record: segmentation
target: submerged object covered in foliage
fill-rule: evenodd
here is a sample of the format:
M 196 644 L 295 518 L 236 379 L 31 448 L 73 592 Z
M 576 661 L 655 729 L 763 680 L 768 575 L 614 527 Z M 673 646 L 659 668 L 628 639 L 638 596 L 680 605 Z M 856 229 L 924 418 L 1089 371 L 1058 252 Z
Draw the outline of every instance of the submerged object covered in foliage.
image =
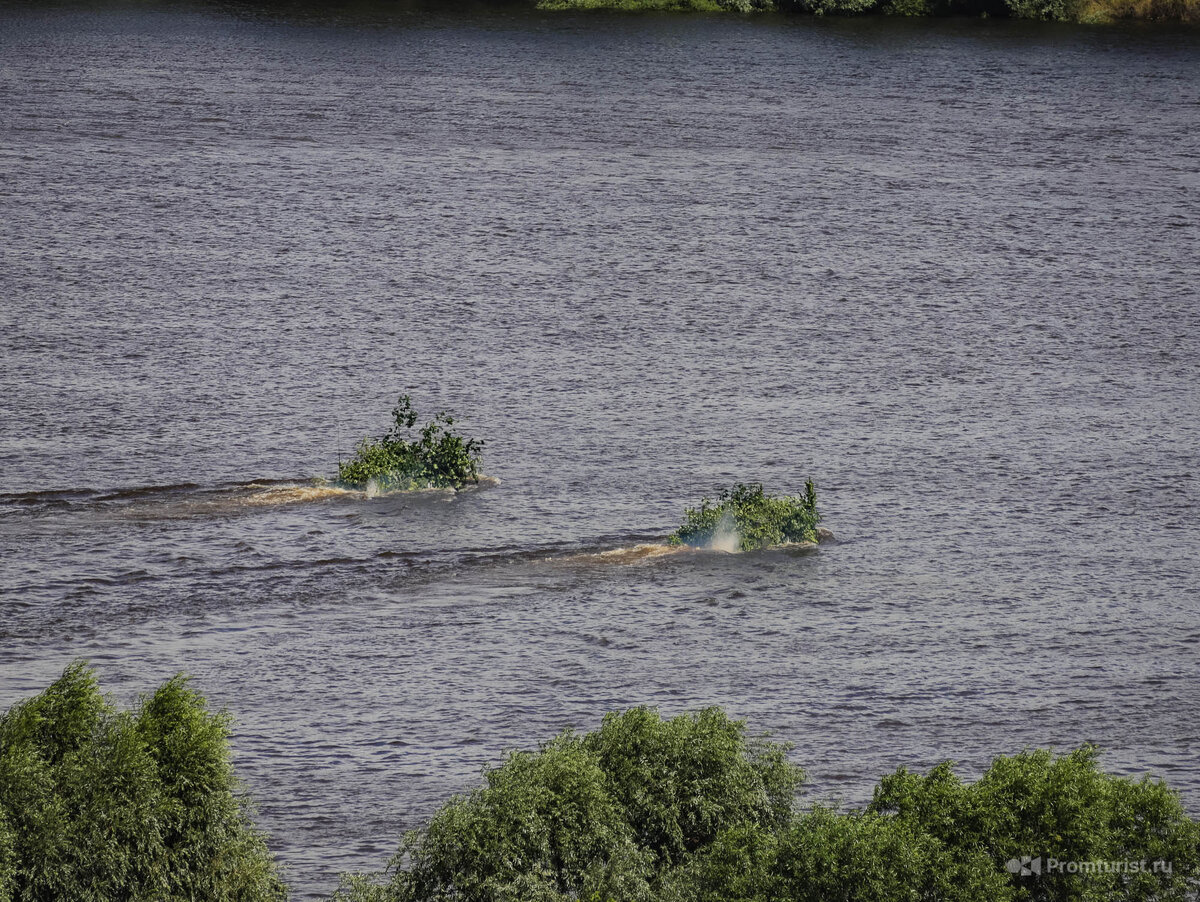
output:
M 338 482 L 345 486 L 364 490 L 372 483 L 380 492 L 426 488 L 458 488 L 479 482 L 479 466 L 483 443 L 479 440 L 466 438 L 452 430 L 455 420 L 445 411 L 439 413 L 421 429 L 415 438 L 407 438 L 418 420 L 409 395 L 401 396 L 392 413 L 393 425 L 385 435 L 378 439 L 365 438 L 360 442 L 352 459 L 339 463 Z
M 748 551 L 792 543 L 815 543 L 822 537 L 817 529 L 821 518 L 817 510 L 817 498 L 814 483 L 808 479 L 803 497 L 777 497 L 766 494 L 761 484 L 739 484 L 722 492 L 715 503 L 706 498 L 702 500 L 700 507 L 686 509 L 684 523 L 667 538 L 669 543 L 731 551 Z

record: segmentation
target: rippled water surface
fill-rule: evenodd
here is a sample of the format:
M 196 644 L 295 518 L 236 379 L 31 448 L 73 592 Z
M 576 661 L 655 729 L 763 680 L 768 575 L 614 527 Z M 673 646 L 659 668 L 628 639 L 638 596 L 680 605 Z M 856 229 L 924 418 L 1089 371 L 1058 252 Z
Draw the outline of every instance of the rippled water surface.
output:
M 795 744 L 815 797 L 860 803 L 889 768 L 957 759 L 968 774 L 1021 747 L 1101 743 L 1110 770 L 1165 775 L 1200 814 L 1200 562 L 1200 297 L 1200 37 L 1157 30 L 1085 30 L 989 21 L 858 21 L 357 12 L 334 18 L 294 9 L 143 7 L 0 8 L 0 706 L 40 690 L 76 656 L 95 662 L 105 686 L 127 701 L 183 668 L 209 698 L 237 714 L 236 760 L 301 898 L 328 891 L 339 871 L 382 866 L 400 836 L 505 752 L 640 702 L 672 713 L 714 703 Z M 402 390 L 425 412 L 447 407 L 487 443 L 484 469 L 501 483 L 463 494 L 372 498 L 311 488 L 364 433 L 379 431 Z M 795 492 L 811 474 L 838 542 L 810 552 L 660 554 L 653 548 L 689 504 L 740 478 Z

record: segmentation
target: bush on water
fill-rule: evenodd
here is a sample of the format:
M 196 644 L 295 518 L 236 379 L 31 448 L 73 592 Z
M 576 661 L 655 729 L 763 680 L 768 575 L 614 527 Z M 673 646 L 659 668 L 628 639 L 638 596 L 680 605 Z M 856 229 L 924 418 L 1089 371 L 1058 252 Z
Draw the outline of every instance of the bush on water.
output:
M 744 725 L 715 708 L 667 720 L 644 707 L 606 717 L 598 731 L 580 736 L 567 731 L 534 752 L 517 752 L 485 776 L 485 785 L 446 804 L 424 828 L 407 834 L 386 873 L 345 877 L 337 902 L 786 902 L 1108 902 L 1194 899 L 1200 882 L 1200 826 L 1185 814 L 1177 794 L 1156 780 L 1113 777 L 1098 770 L 1096 749 L 1085 747 L 1060 757 L 1038 750 L 996 759 L 979 782 L 964 784 L 946 763 L 923 776 L 901 769 L 881 782 L 866 810 L 843 812 L 819 806 L 800 811 L 794 800 L 804 774 L 786 759 L 787 746 L 746 739 Z
M 230 764 L 228 716 L 209 712 L 202 698 L 190 689 L 183 675 L 168 681 L 131 711 L 118 711 L 100 692 L 92 670 L 75 663 L 44 692 L 0 715 L 0 902 L 38 902 L 126 900 L 240 902 L 277 902 L 288 895 L 261 834 L 251 824 Z
M 821 518 L 818 512 L 816 491 L 812 481 L 808 479 L 803 497 L 778 497 L 767 495 L 761 484 L 739 484 L 722 492 L 715 503 L 704 497 L 699 508 L 690 508 L 685 511 L 685 522 L 667 538 L 670 544 L 684 544 L 698 547 L 729 544 L 746 551 L 790 543 L 817 542 L 817 527 Z
M 385 435 L 378 439 L 365 438 L 360 442 L 352 459 L 339 464 L 338 482 L 348 487 L 364 489 L 372 482 L 383 492 L 421 488 L 459 488 L 478 481 L 480 458 L 483 442 L 466 438 L 452 429 L 455 421 L 446 411 L 440 412 L 420 430 L 415 439 L 409 437 L 418 419 L 409 395 L 403 395 L 392 412 L 393 425 Z

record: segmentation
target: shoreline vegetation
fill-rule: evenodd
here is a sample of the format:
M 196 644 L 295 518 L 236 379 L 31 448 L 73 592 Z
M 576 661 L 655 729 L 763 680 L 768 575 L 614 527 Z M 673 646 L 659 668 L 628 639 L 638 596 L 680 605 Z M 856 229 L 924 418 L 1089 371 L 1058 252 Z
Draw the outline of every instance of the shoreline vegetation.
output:
M 354 0 L 347 6 L 337 7 L 340 12 L 359 10 L 379 11 L 416 9 L 439 10 L 536 10 L 546 12 L 700 14 L 751 17 L 765 15 L 836 17 L 972 18 L 1016 19 L 1097 26 L 1125 23 L 1155 23 L 1200 27 L 1200 0 Z M 308 7 L 307 0 L 266 0 L 270 5 Z
M 483 786 L 451 798 L 424 827 L 407 833 L 384 871 L 344 876 L 334 902 L 772 902 L 776 900 L 866 902 L 924 899 L 948 902 L 1104 902 L 1122 900 L 1187 900 L 1200 888 L 1200 823 L 1185 813 L 1178 794 L 1159 779 L 1115 777 L 1099 770 L 1097 748 L 1088 745 L 1061 755 L 1034 749 L 999 758 L 974 783 L 963 782 L 946 762 L 921 775 L 902 767 L 879 782 L 869 804 L 855 811 L 799 802 L 806 773 L 788 758 L 793 747 L 748 735 L 746 725 L 715 707 L 666 719 L 650 707 L 607 714 L 596 731 L 564 732 L 532 751 L 516 751 L 484 774 Z M 45 691 L 0 715 L 0 902 L 69 899 L 137 899 L 283 902 L 288 890 L 230 766 L 228 714 L 212 712 L 180 674 L 124 712 L 102 695 L 93 671 L 77 662 Z
M 898 17 L 989 17 L 1064 22 L 1089 25 L 1102 25 L 1128 21 L 1171 22 L 1193 25 L 1200 23 L 1200 0 L 537 0 L 537 9 L 549 11 L 588 11 L 755 14 L 774 13 L 825 16 L 880 15 Z

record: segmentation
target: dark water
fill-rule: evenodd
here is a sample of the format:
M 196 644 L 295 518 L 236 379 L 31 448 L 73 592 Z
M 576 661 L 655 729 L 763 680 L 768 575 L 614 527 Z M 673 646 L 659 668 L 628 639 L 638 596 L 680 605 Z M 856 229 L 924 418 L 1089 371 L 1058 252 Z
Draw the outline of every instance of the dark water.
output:
M 0 9 L 0 705 L 38 691 L 77 655 L 95 662 L 105 686 L 127 701 L 180 669 L 239 718 L 235 756 L 300 897 L 329 890 L 338 871 L 381 867 L 401 835 L 505 752 L 640 702 L 674 712 L 714 703 L 795 744 L 816 798 L 862 802 L 883 772 L 953 758 L 974 774 L 996 753 L 1097 741 L 1110 770 L 1164 775 L 1200 813 L 1200 625 L 1197 503 L 1200 499 L 1200 37 L 1159 30 L 1085 30 L 995 22 L 820 21 L 355 12 L 337 19 L 293 12 L 144 7 Z M 332 470 L 357 437 L 380 428 L 402 390 L 424 411 L 447 407 L 487 443 L 485 470 L 502 484 L 454 498 L 308 497 L 294 486 Z M 808 554 L 605 556 L 662 537 L 687 505 L 740 478 L 795 492 L 811 474 L 839 543 Z

